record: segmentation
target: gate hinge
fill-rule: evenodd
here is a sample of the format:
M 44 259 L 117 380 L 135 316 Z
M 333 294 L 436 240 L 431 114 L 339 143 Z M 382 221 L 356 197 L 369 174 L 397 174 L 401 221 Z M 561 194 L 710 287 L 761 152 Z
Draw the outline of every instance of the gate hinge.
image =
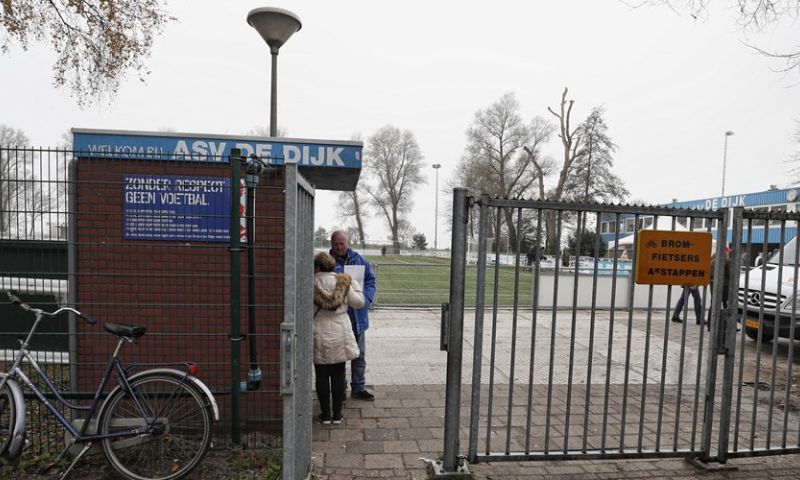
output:
M 462 479 L 464 475 L 472 475 L 468 467 L 469 464 L 465 456 L 461 455 L 457 459 L 457 463 L 455 471 L 451 471 L 449 472 L 444 469 L 443 461 L 430 459 L 424 457 L 420 457 L 419 460 L 425 463 L 429 475 L 436 477 L 458 476 Z

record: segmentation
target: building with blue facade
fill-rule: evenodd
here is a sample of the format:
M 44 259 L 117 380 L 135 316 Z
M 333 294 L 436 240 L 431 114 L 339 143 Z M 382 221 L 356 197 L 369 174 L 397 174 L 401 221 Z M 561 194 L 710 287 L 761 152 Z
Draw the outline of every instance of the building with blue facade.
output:
M 745 209 L 766 212 L 797 212 L 799 186 L 780 189 L 773 187 L 765 191 L 685 201 L 675 200 L 658 206 L 679 209 L 715 210 L 722 208 L 744 207 Z M 747 251 L 759 251 L 763 249 L 765 233 L 767 237 L 767 247 L 769 251 L 779 247 L 797 234 L 797 225 L 793 222 L 785 222 L 783 229 L 783 242 L 781 242 L 781 221 L 770 221 L 768 226 L 764 220 L 753 220 L 750 225 L 744 224 L 743 242 Z M 607 245 L 613 245 L 616 239 L 622 239 L 633 234 L 635 230 L 643 228 L 653 228 L 653 216 L 639 215 L 638 220 L 631 213 L 618 216 L 604 215 L 600 223 L 600 234 Z M 676 212 L 675 221 L 676 229 L 682 229 L 698 231 L 711 231 L 713 238 L 717 238 L 716 224 L 708 225 L 710 219 L 681 217 Z M 657 229 L 671 229 L 672 218 L 669 218 L 669 225 L 658 225 Z M 730 242 L 731 234 L 730 229 L 725 242 Z

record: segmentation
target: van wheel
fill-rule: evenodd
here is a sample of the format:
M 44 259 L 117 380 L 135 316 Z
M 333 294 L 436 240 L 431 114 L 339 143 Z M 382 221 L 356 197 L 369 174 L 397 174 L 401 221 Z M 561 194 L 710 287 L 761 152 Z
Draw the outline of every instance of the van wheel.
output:
M 758 335 L 759 329 L 745 327 L 745 334 L 754 341 L 758 341 Z M 762 343 L 769 343 L 773 338 L 772 334 L 762 330 L 762 338 L 761 336 Z

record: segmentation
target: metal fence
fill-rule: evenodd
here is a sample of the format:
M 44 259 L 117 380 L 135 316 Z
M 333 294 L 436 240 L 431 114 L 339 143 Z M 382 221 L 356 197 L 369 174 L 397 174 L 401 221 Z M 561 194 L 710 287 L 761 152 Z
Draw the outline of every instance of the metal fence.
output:
M 255 190 L 254 244 L 247 248 L 244 213 L 245 189 L 233 179 L 228 157 L 202 163 L 184 159 L 140 155 L 136 159 L 100 158 L 66 150 L 0 149 L 0 288 L 17 290 L 24 300 L 50 310 L 58 304 L 71 305 L 100 320 L 94 327 L 68 318 L 46 325 L 32 346 L 67 399 L 84 402 L 99 382 L 102 369 L 113 350 L 113 338 L 101 328 L 103 322 L 145 325 L 148 333 L 137 343 L 124 346 L 122 360 L 146 366 L 192 361 L 199 366 L 199 376 L 216 394 L 222 418 L 215 426 L 215 444 L 228 444 L 238 428 L 244 445 L 280 445 L 283 410 L 279 380 L 279 329 L 284 317 L 284 167 L 267 169 Z M 8 304 L 4 294 L 0 298 L 0 372 L 16 351 L 16 338 L 28 331 L 32 319 Z M 28 403 L 28 436 L 31 451 L 57 450 L 64 441 L 63 434 L 36 401 Z M 248 248 L 252 253 L 255 294 L 250 297 L 246 288 L 234 290 L 235 283 L 248 285 Z M 242 335 L 233 335 L 232 298 L 240 299 L 242 317 L 238 319 Z M 232 229 L 244 248 L 235 269 L 231 259 Z M 232 393 L 237 392 L 241 421 L 233 421 Z M 241 369 L 232 373 L 234 346 L 240 347 Z M 263 374 L 259 383 L 248 373 L 258 369 Z M 238 282 L 233 282 L 236 269 L 239 273 Z
M 534 266 L 532 291 L 521 287 L 525 267 L 513 268 L 514 301 L 510 309 L 498 303 L 499 272 L 484 259 L 499 255 L 480 242 L 473 335 L 465 337 L 465 284 L 466 211 L 472 203 L 460 189 L 454 196 L 454 252 L 449 312 L 444 317 L 448 362 L 444 465 L 451 472 L 458 467 L 461 384 L 470 385 L 468 458 L 472 461 L 690 457 L 724 462 L 731 457 L 800 453 L 800 392 L 797 386 L 795 340 L 800 340 L 797 281 L 800 246 L 795 239 L 800 213 L 754 212 L 740 208 L 715 211 L 682 210 L 629 206 L 589 205 L 482 198 L 474 204 L 480 211 L 479 240 L 486 238 L 488 212 L 511 211 L 517 228 L 532 217 L 540 220 L 532 225 L 536 236 L 542 239 L 546 226 L 542 216 L 550 215 L 559 247 L 565 230 L 572 228 L 580 238 L 581 230 L 599 224 L 601 215 L 670 217 L 674 231 L 677 218 L 700 219 L 715 239 L 713 274 L 718 281 L 697 290 L 697 305 L 688 288 L 625 283 L 617 268 L 620 259 L 614 254 L 610 289 L 602 291 L 597 267 L 590 275 L 582 275 L 579 269 L 556 269 L 548 279 Z M 764 265 L 753 265 L 753 254 L 763 252 Z M 589 295 L 588 307 L 580 298 Z M 641 259 L 634 256 L 632 270 Z M 632 244 L 636 250 L 638 231 Z M 523 217 L 523 210 L 535 212 Z

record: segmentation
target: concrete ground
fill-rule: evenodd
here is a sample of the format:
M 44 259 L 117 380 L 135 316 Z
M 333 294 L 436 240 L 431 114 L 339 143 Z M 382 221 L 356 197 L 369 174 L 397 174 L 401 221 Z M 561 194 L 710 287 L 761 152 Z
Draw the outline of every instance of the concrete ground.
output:
M 374 403 L 348 398 L 344 411 L 345 423 L 337 426 L 315 425 L 313 437 L 314 477 L 321 479 L 382 478 L 427 478 L 426 465 L 422 458 L 437 459 L 443 452 L 446 353 L 439 350 L 439 309 L 417 310 L 378 309 L 370 314 L 371 327 L 367 334 L 367 381 L 376 397 Z M 583 460 L 479 463 L 468 466 L 475 478 L 507 479 L 514 478 L 553 479 L 690 479 L 745 478 L 749 479 L 800 478 L 800 454 L 732 459 L 724 466 L 713 464 L 703 468 L 681 459 L 613 460 Z M 469 386 L 462 387 L 461 454 L 466 452 L 468 440 Z M 466 344 L 463 379 L 469 381 L 471 373 L 471 351 Z M 475 317 L 469 312 L 465 321 L 465 330 Z M 469 343 L 471 331 L 466 331 L 465 344 Z

